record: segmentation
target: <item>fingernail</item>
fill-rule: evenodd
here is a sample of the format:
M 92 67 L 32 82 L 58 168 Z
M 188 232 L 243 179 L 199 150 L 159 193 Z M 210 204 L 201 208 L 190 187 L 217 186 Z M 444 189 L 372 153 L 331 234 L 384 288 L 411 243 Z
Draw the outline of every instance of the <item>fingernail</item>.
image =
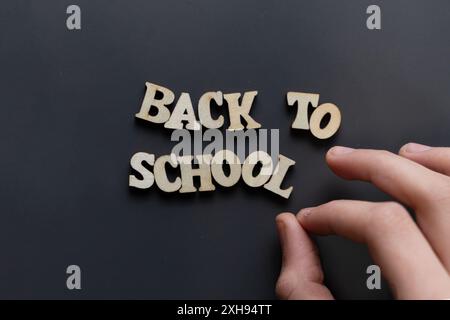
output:
M 414 143 L 409 143 L 404 146 L 404 151 L 412 153 L 416 153 L 426 151 L 431 149 L 432 147 L 426 145 Z
M 300 216 L 298 217 L 306 217 L 310 215 L 313 211 L 313 207 L 309 207 L 311 208 L 305 208 L 301 209 L 298 215 Z
M 342 155 L 350 153 L 354 151 L 356 149 L 345 147 L 340 146 L 336 146 L 332 148 L 331 148 L 329 152 L 334 155 Z

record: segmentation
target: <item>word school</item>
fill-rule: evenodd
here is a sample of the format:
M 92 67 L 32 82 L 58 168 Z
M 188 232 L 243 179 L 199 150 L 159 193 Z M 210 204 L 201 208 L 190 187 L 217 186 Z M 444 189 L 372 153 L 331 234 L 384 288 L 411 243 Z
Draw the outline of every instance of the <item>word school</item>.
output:
M 271 156 L 267 153 L 263 151 L 256 151 L 252 153 L 247 157 L 242 165 L 237 155 L 231 151 L 227 150 L 222 150 L 213 155 L 196 155 L 198 168 L 193 168 L 193 156 L 187 156 L 177 157 L 169 155 L 161 156 L 155 160 L 155 155 L 143 152 L 139 152 L 133 155 L 131 159 L 131 167 L 143 178 L 139 178 L 135 175 L 129 175 L 129 186 L 141 189 L 146 189 L 151 187 L 155 183 L 163 192 L 173 192 L 188 193 L 197 191 L 193 181 L 196 176 L 200 178 L 200 184 L 199 191 L 214 191 L 215 189 L 212 178 L 220 185 L 224 187 L 230 187 L 236 184 L 242 176 L 243 181 L 250 187 L 262 187 L 288 199 L 292 191 L 293 187 L 282 189 L 281 185 L 290 166 L 295 165 L 294 161 L 280 154 L 274 170 Z M 167 165 L 177 168 L 179 167 L 179 173 L 174 181 L 169 181 L 166 169 Z M 223 168 L 224 160 L 227 164 L 229 168 L 228 175 Z M 144 163 L 153 167 L 153 173 L 143 165 Z M 260 164 L 259 172 L 255 174 L 257 164 Z
M 261 150 L 250 153 L 243 163 L 236 154 L 229 150 L 220 150 L 213 154 L 189 155 L 177 156 L 173 154 L 160 156 L 157 160 L 154 154 L 143 152 L 138 152 L 131 157 L 130 164 L 132 169 L 138 174 L 129 175 L 129 186 L 141 189 L 148 189 L 155 183 L 163 192 L 173 192 L 188 193 L 197 191 L 193 181 L 194 177 L 198 177 L 200 181 L 199 191 L 215 191 L 213 180 L 218 184 L 225 187 L 230 187 L 236 184 L 241 178 L 249 187 L 262 187 L 288 199 L 294 187 L 282 188 L 282 184 L 289 168 L 295 164 L 294 160 L 279 154 L 275 163 L 269 154 Z M 224 115 L 213 118 L 211 112 L 211 104 L 212 100 L 220 108 L 226 100 L 228 109 L 229 121 L 228 131 L 252 130 L 261 128 L 261 124 L 254 120 L 250 115 L 250 110 L 258 91 L 252 91 L 244 92 L 241 100 L 241 93 L 234 93 L 224 94 L 220 91 L 204 93 L 200 98 L 198 104 L 199 121 L 197 120 L 189 93 L 181 93 L 172 111 L 168 108 L 175 100 L 175 94 L 168 88 L 147 82 L 145 95 L 140 110 L 135 116 L 141 120 L 164 125 L 165 128 L 177 130 L 201 130 L 201 126 L 211 129 L 217 129 L 224 126 Z M 313 135 L 320 139 L 327 139 L 336 133 L 341 123 L 341 115 L 338 107 L 331 103 L 319 104 L 319 95 L 315 94 L 296 92 L 288 92 L 287 101 L 289 106 L 297 106 L 297 115 L 291 127 L 295 129 L 310 130 Z M 175 169 L 179 169 L 176 179 L 169 180 L 166 169 L 168 165 Z M 315 109 L 308 120 L 308 109 L 311 104 Z M 322 121 L 329 114 L 327 125 L 323 126 Z M 228 165 L 228 170 L 224 170 L 224 164 Z M 148 168 L 153 166 L 153 172 Z M 245 120 L 245 127 L 241 121 Z M 198 165 L 195 169 L 192 164 Z

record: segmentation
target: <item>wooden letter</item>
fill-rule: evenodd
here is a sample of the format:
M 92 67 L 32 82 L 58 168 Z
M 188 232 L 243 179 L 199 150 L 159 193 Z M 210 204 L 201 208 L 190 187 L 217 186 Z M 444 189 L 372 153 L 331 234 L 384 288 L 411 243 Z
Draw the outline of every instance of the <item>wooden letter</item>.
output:
M 212 157 L 211 155 L 198 155 L 196 157 L 198 161 L 199 168 L 195 169 L 192 168 L 192 156 L 186 156 L 180 157 L 179 163 L 180 163 L 181 174 L 182 182 L 182 186 L 179 192 L 184 193 L 194 192 L 197 190 L 194 185 L 193 180 L 193 176 L 200 176 L 200 186 L 199 191 L 211 191 L 215 190 L 215 186 L 212 183 L 211 173 L 210 169 L 210 165 Z
M 336 133 L 339 128 L 341 121 L 341 114 L 337 106 L 333 104 L 329 103 L 325 103 L 316 108 L 312 114 L 310 120 L 310 129 L 312 134 L 316 137 L 320 139 L 326 139 L 330 137 Z M 320 126 L 321 121 L 328 112 L 330 115 L 330 120 L 323 130 Z
M 168 180 L 166 172 L 166 163 L 169 163 L 174 169 L 178 166 L 177 162 L 172 160 L 171 156 L 165 155 L 160 157 L 155 161 L 154 166 L 154 172 L 155 180 L 157 185 L 162 191 L 167 192 L 174 192 L 180 189 L 181 185 L 181 179 L 178 177 L 172 182 Z
M 166 88 L 147 82 L 146 85 L 147 89 L 144 98 L 140 111 L 135 116 L 138 118 L 148 121 L 156 123 L 164 123 L 169 119 L 170 115 L 170 111 L 166 106 L 172 103 L 175 97 L 173 92 Z M 157 108 L 157 115 L 150 115 L 149 113 L 152 106 Z M 163 96 L 161 99 L 157 100 L 155 98 L 157 90 L 163 94 Z
M 141 189 L 145 189 L 149 188 L 153 185 L 154 181 L 154 177 L 152 173 L 148 169 L 144 167 L 142 163 L 146 162 L 150 165 L 154 165 L 155 155 L 142 152 L 138 152 L 131 157 L 130 163 L 132 168 L 142 175 L 143 179 L 142 180 L 138 179 L 135 175 L 129 175 L 129 186 Z
M 214 100 L 218 106 L 223 106 L 223 95 L 221 91 L 215 92 L 207 92 L 200 97 L 198 106 L 199 118 L 201 124 L 207 128 L 212 129 L 220 128 L 224 122 L 224 118 L 221 114 L 217 119 L 212 119 L 211 114 L 211 105 L 210 107 L 211 100 Z
M 217 183 L 225 187 L 230 187 L 234 185 L 239 181 L 241 174 L 241 164 L 238 156 L 231 151 L 227 150 L 219 150 L 215 155 L 212 160 L 211 165 L 211 169 L 212 175 Z M 226 161 L 230 168 L 230 172 L 229 176 L 226 176 L 223 170 L 223 162 Z
M 169 120 L 165 123 L 164 127 L 171 129 L 183 129 L 183 121 L 187 121 L 186 129 L 191 130 L 199 130 L 201 125 L 197 122 L 193 108 L 190 96 L 188 93 L 182 93 L 180 96 Z
M 310 102 L 315 109 L 318 105 L 319 99 L 319 95 L 315 94 L 296 92 L 287 92 L 287 101 L 289 106 L 293 106 L 297 101 L 297 112 L 296 117 L 291 127 L 295 129 L 304 129 L 309 130 L 308 117 L 308 107 Z
M 244 93 L 241 105 L 239 105 L 239 99 L 241 95 L 240 93 L 225 94 L 223 97 L 227 101 L 228 105 L 230 120 L 230 125 L 228 130 L 238 130 L 245 129 L 241 122 L 241 117 L 244 118 L 247 123 L 246 129 L 256 129 L 262 126 L 254 120 L 249 114 L 252 106 L 253 101 L 257 94 L 257 91 L 250 91 Z
M 263 151 L 255 151 L 246 158 L 242 167 L 242 177 L 244 181 L 248 186 L 253 187 L 259 187 L 266 183 L 270 179 L 273 168 L 273 164 L 270 155 Z M 261 161 L 262 167 L 260 171 L 257 176 L 253 176 L 253 172 L 255 165 Z
M 279 155 L 279 160 L 272 177 L 268 183 L 264 185 L 264 188 L 273 192 L 287 199 L 288 199 L 293 189 L 292 186 L 286 189 L 281 189 L 281 185 L 286 174 L 290 166 L 294 165 L 296 162 L 280 154 Z

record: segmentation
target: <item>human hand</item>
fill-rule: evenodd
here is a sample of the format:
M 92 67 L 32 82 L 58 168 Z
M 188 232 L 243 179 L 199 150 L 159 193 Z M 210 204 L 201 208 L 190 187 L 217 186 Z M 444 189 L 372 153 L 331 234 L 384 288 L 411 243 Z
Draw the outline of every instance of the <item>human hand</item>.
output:
M 316 207 L 303 209 L 295 216 L 290 213 L 283 213 L 277 216 L 276 221 L 283 253 L 282 269 L 276 287 L 277 296 L 284 299 L 334 299 L 331 293 L 323 283 L 323 274 L 316 248 L 308 234 L 328 235 L 333 234 L 366 244 L 373 259 L 379 267 L 397 299 L 450 299 L 450 148 L 436 148 L 410 143 L 401 148 L 398 155 L 386 151 L 376 150 L 353 149 L 342 147 L 333 147 L 327 152 L 326 161 L 333 172 L 344 179 L 368 181 L 415 211 L 417 224 L 404 207 L 396 202 L 372 202 L 349 200 L 336 200 Z

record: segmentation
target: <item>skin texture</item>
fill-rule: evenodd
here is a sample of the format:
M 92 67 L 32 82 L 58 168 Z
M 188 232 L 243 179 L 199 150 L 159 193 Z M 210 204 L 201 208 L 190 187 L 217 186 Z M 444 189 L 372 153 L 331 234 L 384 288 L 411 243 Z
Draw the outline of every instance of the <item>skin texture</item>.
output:
M 291 213 L 282 213 L 275 218 L 283 253 L 281 272 L 276 287 L 277 295 L 283 299 L 333 299 L 332 293 L 323 284 L 324 277 L 316 247 L 308 234 L 325 235 L 338 235 L 367 245 L 374 262 L 378 264 L 396 299 L 450 299 L 450 148 L 435 148 L 414 143 L 410 143 L 400 148 L 399 155 L 381 150 L 354 149 L 343 147 L 332 147 L 326 155 L 326 161 L 331 170 L 338 176 L 345 179 L 367 181 L 393 197 L 399 202 L 371 202 L 351 200 L 335 200 L 315 207 L 302 209 L 296 216 Z M 403 205 L 407 206 L 414 210 L 417 224 L 412 218 Z

